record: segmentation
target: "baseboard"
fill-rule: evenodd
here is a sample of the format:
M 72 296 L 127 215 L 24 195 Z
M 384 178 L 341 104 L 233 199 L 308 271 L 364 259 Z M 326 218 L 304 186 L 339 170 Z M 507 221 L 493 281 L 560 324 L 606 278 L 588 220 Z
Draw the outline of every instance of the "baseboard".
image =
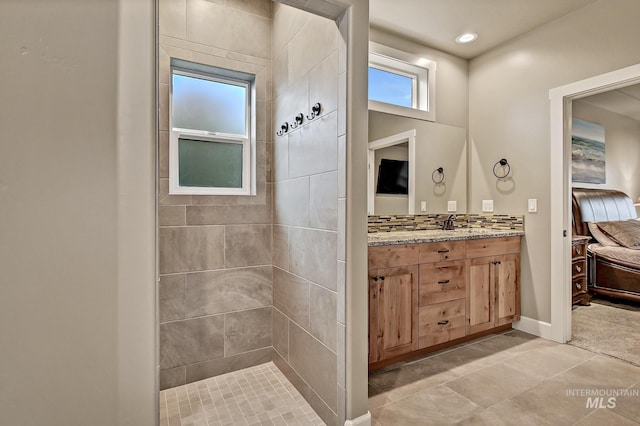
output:
M 371 424 L 371 415 L 369 411 L 367 411 L 367 413 L 356 418 L 351 420 L 346 420 L 345 422 L 345 426 L 370 426 Z
M 535 335 L 542 338 L 548 339 L 552 340 L 551 324 L 549 323 L 537 320 L 527 317 L 521 316 L 519 321 L 513 323 L 513 328 L 527 333 Z

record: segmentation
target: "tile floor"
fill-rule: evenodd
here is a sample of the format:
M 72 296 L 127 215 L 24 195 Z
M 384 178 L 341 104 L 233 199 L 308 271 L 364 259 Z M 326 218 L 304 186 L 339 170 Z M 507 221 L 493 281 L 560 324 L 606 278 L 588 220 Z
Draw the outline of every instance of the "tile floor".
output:
M 369 379 L 369 403 L 374 425 L 550 425 L 640 425 L 640 368 L 610 357 L 596 354 L 573 346 L 559 344 L 517 331 L 510 332 L 492 336 L 441 352 L 420 360 L 404 364 L 402 367 L 371 375 Z M 602 403 L 586 394 L 605 395 Z M 611 408 L 596 408 L 588 403 L 605 406 L 609 404 Z M 609 402 L 612 392 L 620 392 Z
M 160 426 L 266 425 L 324 425 L 322 421 L 293 386 L 273 363 L 264 364 L 162 391 L 160 393 Z
M 517 331 L 494 335 L 434 354 L 426 358 L 373 374 L 369 377 L 369 405 L 374 425 L 476 425 L 561 426 L 640 425 L 640 367 L 612 358 L 569 345 L 562 345 Z M 322 421 L 272 362 L 160 392 L 160 426 L 249 425 L 323 425 Z

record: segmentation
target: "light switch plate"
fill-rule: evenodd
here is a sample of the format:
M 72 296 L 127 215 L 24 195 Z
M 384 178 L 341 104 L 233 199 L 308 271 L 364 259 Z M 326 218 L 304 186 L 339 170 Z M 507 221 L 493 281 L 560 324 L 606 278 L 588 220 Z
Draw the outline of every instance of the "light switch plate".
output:
M 537 212 L 537 199 L 528 199 L 528 212 L 533 213 Z
M 457 210 L 457 201 L 453 200 L 455 201 L 448 201 L 448 212 L 456 212 Z
M 494 211 L 493 200 L 482 200 L 482 211 L 485 212 L 492 212 Z
M 426 201 L 421 201 L 421 212 L 426 212 L 427 210 Z

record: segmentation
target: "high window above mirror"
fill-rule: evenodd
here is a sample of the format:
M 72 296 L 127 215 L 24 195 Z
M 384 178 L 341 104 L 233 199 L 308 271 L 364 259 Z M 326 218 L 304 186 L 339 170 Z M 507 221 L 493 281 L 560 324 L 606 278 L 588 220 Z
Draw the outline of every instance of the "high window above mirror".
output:
M 371 41 L 369 47 L 369 110 L 371 110 L 410 117 L 424 120 L 435 121 L 435 93 L 436 63 L 431 60 L 406 53 Z

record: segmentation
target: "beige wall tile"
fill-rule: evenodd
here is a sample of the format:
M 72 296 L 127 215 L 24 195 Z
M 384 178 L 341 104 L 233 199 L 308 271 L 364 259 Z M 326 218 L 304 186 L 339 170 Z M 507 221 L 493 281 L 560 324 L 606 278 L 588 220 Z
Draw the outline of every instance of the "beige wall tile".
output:
M 206 225 L 229 224 L 271 224 L 271 205 L 259 206 L 248 207 L 244 206 L 187 206 L 187 225 Z
M 267 18 L 271 19 L 271 6 L 272 2 L 269 0 L 226 0 L 225 4 L 229 7 L 238 9 L 243 11 L 261 16 Z
M 238 196 L 238 205 L 248 206 L 247 208 L 252 208 L 249 206 L 259 205 L 265 205 L 270 204 L 272 197 L 272 183 L 258 182 L 256 185 L 257 194 L 254 196 Z
M 186 368 L 186 382 L 189 383 L 226 373 L 261 364 L 271 361 L 272 357 L 273 349 L 270 347 L 240 354 L 189 365 Z
M 310 325 L 309 330 L 313 336 L 323 343 L 335 353 L 337 349 L 336 327 L 337 325 L 336 318 L 336 293 L 323 287 L 311 283 L 310 290 Z
M 326 425 L 337 425 L 337 418 L 336 414 L 296 371 L 292 368 L 290 364 L 285 360 L 274 350 L 273 357 L 273 362 L 292 384 L 301 394 L 313 409 L 321 418 Z
M 304 26 L 310 18 L 310 14 L 295 8 L 283 5 L 277 4 L 273 11 L 274 15 L 274 22 L 278 22 L 273 28 L 273 45 L 274 49 L 283 49 L 291 40 Z
M 273 346 L 285 360 L 288 359 L 288 342 L 289 338 L 288 333 L 288 325 L 289 319 L 281 312 L 277 308 L 273 308 L 272 330 Z
M 336 50 L 327 57 L 310 71 L 309 78 L 309 98 L 310 104 L 320 103 L 322 107 L 323 113 L 330 113 L 338 108 L 338 51 Z
M 346 261 L 346 243 L 345 239 L 346 235 L 346 199 L 339 199 L 338 202 L 337 219 L 338 223 L 337 230 L 338 228 L 337 239 L 337 259 L 342 261 Z
M 185 226 L 186 222 L 186 210 L 185 206 L 175 206 L 161 205 L 159 207 L 158 214 L 159 226 Z
M 159 180 L 159 204 L 164 205 L 190 205 L 192 202 L 192 195 L 169 195 L 169 179 L 161 178 Z
M 230 225 L 225 227 L 225 267 L 230 268 L 246 266 L 269 265 L 272 263 L 272 225 Z
M 269 58 L 271 54 L 271 20 L 257 15 L 226 7 L 204 0 L 189 0 L 187 4 L 187 40 L 216 47 L 263 58 Z
M 159 30 L 160 34 L 181 38 L 185 38 L 186 34 L 186 6 L 187 0 L 159 0 Z
M 225 320 L 224 355 L 228 356 L 272 346 L 272 307 L 268 307 L 234 312 L 225 314 Z
M 337 288 L 336 279 L 337 281 L 336 263 L 337 249 L 336 245 L 337 241 L 337 232 L 323 231 L 301 228 L 291 228 L 289 234 L 289 243 L 290 253 L 296 253 L 290 257 L 290 272 L 335 291 Z
M 337 115 L 335 112 L 327 115 L 322 115 L 309 124 L 305 125 L 295 133 L 302 133 L 299 137 L 289 139 L 289 177 L 293 178 L 303 176 L 337 170 Z
M 289 349 L 289 363 L 335 413 L 337 409 L 337 387 L 336 364 L 337 360 L 336 355 L 315 339 L 308 333 L 294 323 L 290 322 L 289 333 L 290 344 Z
M 291 274 L 276 267 L 273 267 L 273 305 L 291 319 L 305 328 L 309 329 L 309 283 L 305 280 Z
M 313 67 L 321 62 L 334 51 L 337 51 L 338 29 L 334 22 L 311 14 L 304 26 L 291 40 L 289 44 L 289 76 L 291 80 L 296 81 L 303 76 L 308 74 Z
M 288 270 L 289 266 L 289 252 L 288 239 L 289 227 L 285 226 L 273 225 L 273 265 L 278 267 L 284 270 Z
M 338 209 L 337 186 L 337 172 L 331 172 L 310 176 L 310 183 L 309 226 L 313 228 L 336 231 L 338 223 Z
M 308 114 L 310 110 L 309 97 L 309 83 L 308 76 L 289 83 L 283 91 L 275 93 L 274 108 L 274 122 L 277 130 L 279 130 L 281 125 L 286 122 L 290 124 L 294 122 L 294 117 L 299 113 Z M 306 126 L 289 131 L 290 135 L 298 132 Z
M 338 324 L 337 327 L 337 378 L 339 386 L 346 387 L 346 327 L 342 324 Z
M 158 174 L 160 178 L 169 178 L 169 131 L 160 131 L 159 134 L 158 165 Z
M 160 228 L 159 232 L 160 274 L 218 269 L 224 266 L 224 228 L 220 226 L 202 226 L 198 227 L 176 227 Z
M 168 275 L 160 276 L 158 287 L 159 309 L 159 321 L 162 323 L 168 321 L 173 321 L 185 318 L 185 274 L 177 274 L 175 275 Z
M 346 315 L 346 284 L 345 286 L 346 278 L 346 263 L 342 261 L 338 261 L 337 266 L 337 321 L 342 324 L 346 324 L 345 313 Z
M 309 198 L 310 190 L 308 177 L 298 178 L 275 183 L 274 186 L 274 224 L 280 224 L 298 226 L 309 226 Z
M 337 129 L 340 136 L 346 135 L 347 111 L 347 101 L 346 96 L 347 80 L 347 76 L 346 72 L 339 74 L 338 81 L 338 124 Z
M 279 182 L 288 179 L 288 157 L 289 135 L 274 138 L 273 149 L 274 149 L 273 178 L 275 182 Z
M 272 304 L 272 269 L 270 265 L 261 267 L 237 268 L 224 270 L 190 273 L 186 275 L 185 316 L 188 318 L 268 306 Z
M 190 205 L 205 206 L 223 206 L 230 205 L 234 206 L 238 204 L 238 196 L 234 195 L 191 195 L 191 201 Z
M 165 369 L 177 367 L 222 357 L 224 353 L 224 315 L 212 316 L 188 320 L 165 323 L 160 325 L 160 369 Z
M 338 198 L 345 198 L 346 196 L 346 136 L 338 136 L 338 163 L 337 167 L 338 179 L 338 187 L 337 192 Z
M 159 131 L 169 131 L 169 84 L 159 84 L 158 102 L 159 106 Z

